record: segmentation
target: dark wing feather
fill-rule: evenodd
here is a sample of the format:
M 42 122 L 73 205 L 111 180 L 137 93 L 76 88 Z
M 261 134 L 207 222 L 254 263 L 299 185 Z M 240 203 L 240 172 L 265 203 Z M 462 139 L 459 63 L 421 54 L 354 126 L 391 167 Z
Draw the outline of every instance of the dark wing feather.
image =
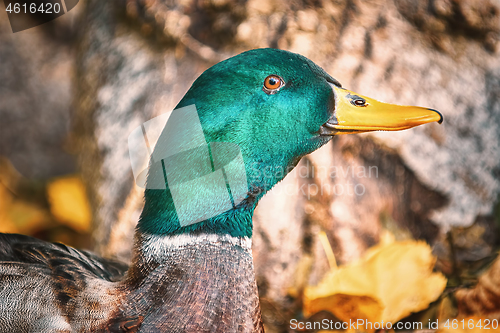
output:
M 102 258 L 86 251 L 80 251 L 59 243 L 50 243 L 28 236 L 16 234 L 4 234 L 0 233 L 0 262 L 12 262 L 38 264 L 48 264 L 52 267 L 64 265 L 70 265 L 75 269 L 109 281 L 116 281 L 122 278 L 128 269 L 127 265 L 120 262 Z

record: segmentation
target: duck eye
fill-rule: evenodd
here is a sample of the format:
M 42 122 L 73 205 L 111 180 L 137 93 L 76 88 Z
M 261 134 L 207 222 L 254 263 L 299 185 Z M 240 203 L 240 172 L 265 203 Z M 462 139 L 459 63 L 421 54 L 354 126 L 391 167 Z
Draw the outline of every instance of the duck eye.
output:
M 263 89 L 266 93 L 271 94 L 275 93 L 276 91 L 284 85 L 284 82 L 279 76 L 275 75 L 269 75 L 264 81 L 264 85 Z

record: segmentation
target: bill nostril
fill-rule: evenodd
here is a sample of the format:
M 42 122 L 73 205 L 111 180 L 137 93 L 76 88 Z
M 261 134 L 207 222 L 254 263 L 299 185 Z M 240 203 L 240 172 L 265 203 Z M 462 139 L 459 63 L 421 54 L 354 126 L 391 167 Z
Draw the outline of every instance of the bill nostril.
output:
M 362 107 L 367 106 L 366 101 L 364 99 L 358 98 L 359 99 L 355 99 L 350 102 L 353 104 L 353 105 Z

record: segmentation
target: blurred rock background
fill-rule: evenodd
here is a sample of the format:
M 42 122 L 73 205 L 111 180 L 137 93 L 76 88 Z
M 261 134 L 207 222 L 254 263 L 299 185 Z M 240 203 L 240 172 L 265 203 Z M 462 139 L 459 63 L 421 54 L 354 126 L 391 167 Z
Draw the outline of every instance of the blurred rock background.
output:
M 496 257 L 500 242 L 500 0 L 330 0 L 261 1 L 197 0 L 122 0 L 110 2 L 86 0 L 60 19 L 13 35 L 4 10 L 0 14 L 0 231 L 25 233 L 92 249 L 103 255 L 128 261 L 133 230 L 142 206 L 142 190 L 134 185 L 126 139 L 135 126 L 173 108 L 197 76 L 216 62 L 248 49 L 266 47 L 286 49 L 309 57 L 342 83 L 344 87 L 387 102 L 428 106 L 443 112 L 446 121 L 441 125 L 432 124 L 401 132 L 340 136 L 302 161 L 299 167 L 261 201 L 254 217 L 254 257 L 265 325 L 270 332 L 287 332 L 289 319 L 301 316 L 303 288 L 317 284 L 330 268 L 327 252 L 330 246 L 337 264 L 348 264 L 363 256 L 366 250 L 389 234 L 397 240 L 420 239 L 430 244 L 437 259 L 436 268 L 448 278 L 448 294 L 456 288 L 474 286 Z M 487 292 L 466 290 L 457 294 L 465 313 L 498 312 L 500 304 L 487 307 L 471 306 L 467 298 L 482 292 L 487 300 L 500 296 L 498 289 L 487 288 Z M 489 273 L 491 284 L 499 286 L 498 275 Z

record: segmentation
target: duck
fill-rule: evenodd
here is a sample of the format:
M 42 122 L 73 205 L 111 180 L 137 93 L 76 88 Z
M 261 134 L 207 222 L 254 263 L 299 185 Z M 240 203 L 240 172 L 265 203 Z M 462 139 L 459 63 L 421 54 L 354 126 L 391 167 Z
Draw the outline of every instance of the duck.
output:
M 135 232 L 131 265 L 127 265 L 58 243 L 51 243 L 19 234 L 0 234 L 0 332 L 264 332 L 252 257 L 252 215 L 260 199 L 289 173 L 303 157 L 325 145 L 336 135 L 378 131 L 398 131 L 433 122 L 441 123 L 444 117 L 432 108 L 386 104 L 346 89 L 323 69 L 304 56 L 279 49 L 266 48 L 246 51 L 212 66 L 198 77 L 176 107 L 165 125 L 151 156 L 160 157 L 149 163 L 143 208 Z M 214 181 L 201 181 L 216 176 L 226 181 L 221 184 Z

